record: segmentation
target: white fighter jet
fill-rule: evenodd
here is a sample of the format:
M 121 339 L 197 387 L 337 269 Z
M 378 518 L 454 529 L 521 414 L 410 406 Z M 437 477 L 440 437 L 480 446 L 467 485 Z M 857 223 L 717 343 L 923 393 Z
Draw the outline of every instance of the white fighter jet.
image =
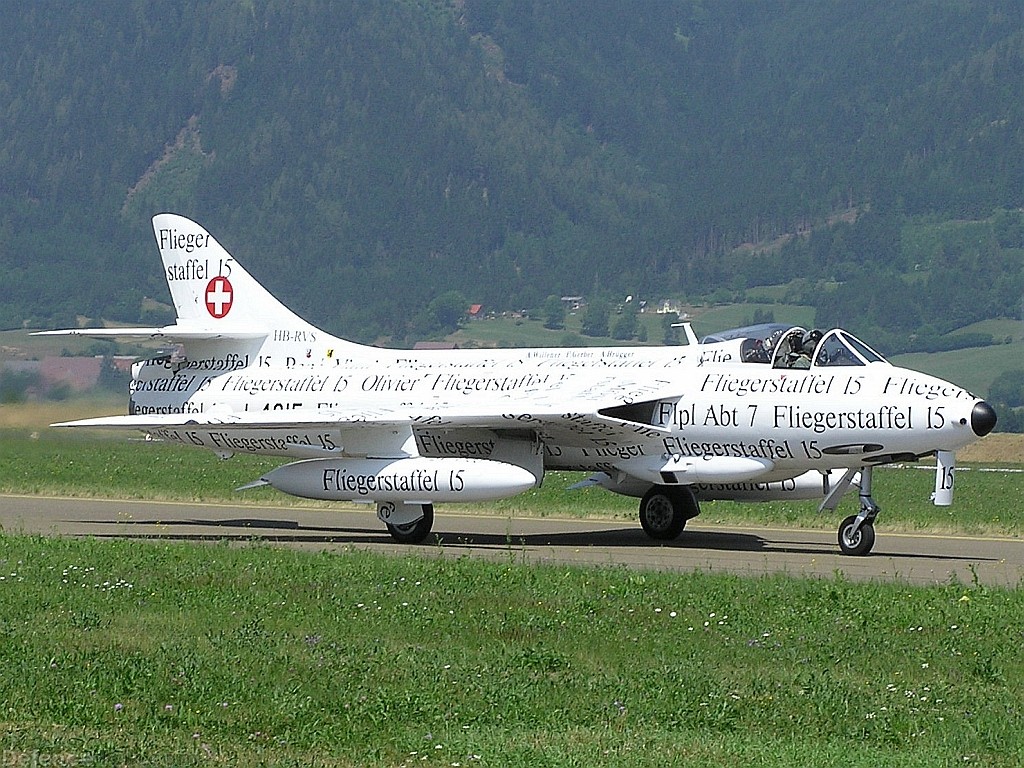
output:
M 872 498 L 873 467 L 938 455 L 934 502 L 950 504 L 954 473 L 953 452 L 991 432 L 997 420 L 991 405 L 948 381 L 894 366 L 852 334 L 838 328 L 824 333 L 796 328 L 755 327 L 698 341 L 688 325 L 686 346 L 425 351 L 392 350 L 365 346 L 334 337 L 302 320 L 273 297 L 200 225 L 177 214 L 158 214 L 152 224 L 178 320 L 166 327 L 77 329 L 44 333 L 159 340 L 175 351 L 133 365 L 128 414 L 62 423 L 56 426 L 138 429 L 155 438 L 210 450 L 226 458 L 236 453 L 275 454 L 291 460 L 245 487 L 267 485 L 300 497 L 373 503 L 392 537 L 400 542 L 421 543 L 431 533 L 434 503 L 483 501 L 507 497 L 540 485 L 548 469 L 594 472 L 587 482 L 639 499 L 640 526 L 654 539 L 674 539 L 700 510 L 701 500 L 819 498 L 823 509 L 835 510 L 846 490 L 858 488 L 861 508 L 840 523 L 838 540 L 843 553 L 861 555 L 871 550 L 878 507 Z

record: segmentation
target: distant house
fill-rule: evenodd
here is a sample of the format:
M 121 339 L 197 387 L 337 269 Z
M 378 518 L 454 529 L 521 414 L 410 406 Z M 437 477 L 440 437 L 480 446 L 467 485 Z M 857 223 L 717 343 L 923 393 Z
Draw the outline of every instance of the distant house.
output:
M 112 358 L 112 362 L 114 369 L 120 373 L 130 373 L 132 366 L 139 358 L 135 356 L 127 356 L 119 355 Z
M 468 310 L 467 314 L 470 318 L 477 319 L 483 317 L 483 304 L 472 304 Z
M 98 383 L 103 362 L 103 356 L 89 357 L 75 357 L 47 356 L 40 361 L 39 372 L 43 384 L 49 387 L 59 384 L 65 384 L 75 391 L 84 391 L 95 387 Z

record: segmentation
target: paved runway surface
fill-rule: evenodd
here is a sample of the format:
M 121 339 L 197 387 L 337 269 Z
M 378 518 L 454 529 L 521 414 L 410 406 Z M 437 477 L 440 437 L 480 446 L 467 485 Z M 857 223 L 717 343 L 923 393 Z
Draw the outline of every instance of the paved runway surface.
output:
M 793 575 L 831 576 L 840 571 L 849 579 L 900 580 L 921 584 L 948 583 L 952 577 L 969 584 L 976 578 L 985 584 L 1016 587 L 1024 577 L 1024 542 L 1015 539 L 893 534 L 878 526 L 874 552 L 866 557 L 840 556 L 835 533 L 792 529 L 712 527 L 693 520 L 678 540 L 665 544 L 648 539 L 637 524 L 617 521 L 491 517 L 441 512 L 436 516 L 431 543 L 413 547 L 394 544 L 372 511 L 300 509 L 296 508 L 0 496 L 0 525 L 9 533 L 194 541 L 259 541 L 308 549 L 343 551 L 351 547 L 384 552 L 413 552 L 449 556 L 469 555 L 505 559 L 513 552 L 517 561 L 614 565 L 661 570 L 723 572 L 752 575 L 781 572 Z

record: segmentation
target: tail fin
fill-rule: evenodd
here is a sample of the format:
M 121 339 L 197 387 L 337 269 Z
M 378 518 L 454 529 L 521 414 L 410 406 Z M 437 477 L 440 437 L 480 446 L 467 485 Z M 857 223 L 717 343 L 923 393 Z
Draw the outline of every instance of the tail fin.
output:
M 200 225 L 183 216 L 169 213 L 161 213 L 153 217 L 153 230 L 161 254 L 167 282 L 175 308 L 179 325 L 210 329 L 267 330 L 278 328 L 297 330 L 317 330 L 286 307 L 244 270 L 226 250 Z
M 342 349 L 348 355 L 365 355 L 371 348 L 327 334 L 299 317 L 281 303 L 240 266 L 228 252 L 200 225 L 183 216 L 162 212 L 152 218 L 153 228 L 177 318 L 176 324 L 159 327 L 133 328 L 80 328 L 38 332 L 34 335 L 77 336 L 135 341 L 143 338 L 185 344 L 202 344 L 206 342 L 252 342 L 257 347 L 267 341 L 275 345 L 278 358 L 302 354 L 307 359 L 324 357 L 339 360 Z

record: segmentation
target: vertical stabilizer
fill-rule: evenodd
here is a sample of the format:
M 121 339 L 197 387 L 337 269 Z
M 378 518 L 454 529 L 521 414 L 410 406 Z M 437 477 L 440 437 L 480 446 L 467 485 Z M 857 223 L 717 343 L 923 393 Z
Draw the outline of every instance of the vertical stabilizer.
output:
M 183 216 L 163 212 L 153 217 L 154 234 L 161 254 L 166 278 L 180 326 L 217 329 L 250 330 L 288 328 L 293 330 L 314 328 L 282 304 L 239 265 L 237 261 L 200 225 Z

